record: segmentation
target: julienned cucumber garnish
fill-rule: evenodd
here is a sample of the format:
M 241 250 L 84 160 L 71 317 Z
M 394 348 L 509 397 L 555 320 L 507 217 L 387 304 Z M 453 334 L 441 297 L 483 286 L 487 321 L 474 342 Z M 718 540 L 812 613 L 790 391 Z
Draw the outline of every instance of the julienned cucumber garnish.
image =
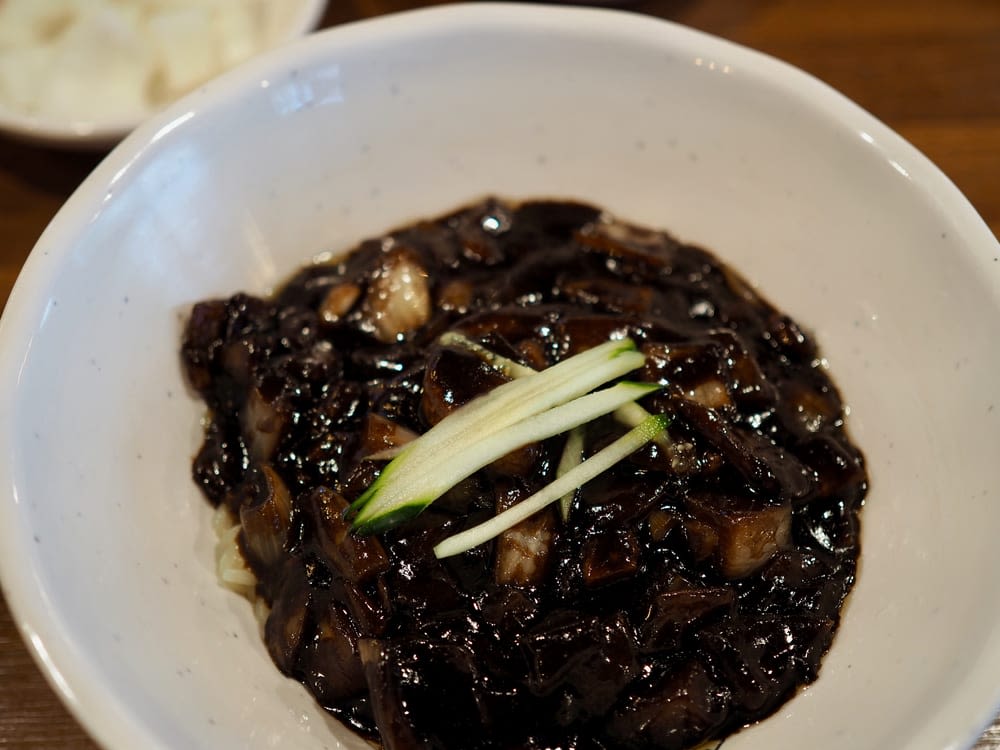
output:
M 564 474 L 538 492 L 487 521 L 446 539 L 434 547 L 435 557 L 442 558 L 459 554 L 494 538 L 568 493 L 599 475 L 653 439 L 665 429 L 669 420 L 666 416 L 651 416 L 617 440 Z
M 488 363 L 511 378 L 519 378 L 534 374 L 538 372 L 520 363 L 496 353 L 476 342 L 457 332 L 446 332 L 438 338 L 440 344 L 461 347 L 478 355 Z M 617 409 L 614 414 L 616 419 L 627 426 L 635 427 L 652 415 L 637 403 L 627 403 Z M 666 448 L 671 447 L 671 441 L 667 432 L 663 431 L 655 438 L 655 442 Z
M 360 531 L 378 531 L 381 526 L 379 519 L 391 519 L 392 511 L 401 506 L 414 510 L 425 507 L 468 476 L 521 446 L 554 436 L 611 412 L 623 403 L 642 397 L 659 389 L 657 384 L 624 382 L 609 388 L 583 396 L 528 418 L 472 443 L 447 459 L 442 455 L 433 469 L 407 478 L 404 487 L 389 487 L 395 491 L 396 502 L 387 494 L 375 494 L 354 520 L 354 527 Z
M 558 434 L 613 410 L 658 388 L 650 384 L 624 383 L 587 396 L 590 391 L 641 366 L 645 359 L 629 338 L 608 342 L 562 361 L 544 370 L 512 380 L 462 406 L 404 448 L 384 469 L 379 477 L 351 506 L 354 530 L 360 533 L 374 533 L 415 515 L 441 495 L 471 473 L 517 447 Z
M 457 332 L 451 331 L 443 333 L 437 340 L 441 345 L 460 347 L 478 355 L 490 365 L 512 378 L 518 378 L 536 374 L 538 371 L 497 353 Z
M 584 439 L 584 431 L 582 426 L 578 426 L 569 432 L 555 475 L 560 478 L 577 467 L 583 461 Z M 560 498 L 560 513 L 563 520 L 568 520 L 572 503 L 576 488 L 574 487 Z
M 478 355 L 485 361 L 511 378 L 520 378 L 535 374 L 537 371 L 491 350 L 457 332 L 452 331 L 443 333 L 439 338 L 439 344 L 460 347 Z M 582 460 L 584 434 L 582 427 L 576 427 L 569 434 L 557 470 L 557 477 L 561 476 L 579 464 Z M 651 416 L 639 403 L 631 402 L 622 405 L 613 413 L 617 420 L 631 427 L 635 427 Z M 560 512 L 564 521 L 568 519 L 575 488 L 560 498 Z M 670 447 L 671 441 L 666 431 L 661 431 L 654 440 L 664 447 Z

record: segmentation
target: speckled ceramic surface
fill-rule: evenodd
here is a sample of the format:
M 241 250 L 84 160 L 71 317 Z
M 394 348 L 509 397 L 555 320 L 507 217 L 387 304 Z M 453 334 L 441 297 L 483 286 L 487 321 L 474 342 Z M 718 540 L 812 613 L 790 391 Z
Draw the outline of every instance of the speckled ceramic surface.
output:
M 851 431 L 868 456 L 871 478 L 860 579 L 819 680 L 773 717 L 726 742 L 726 750 L 807 747 L 817 750 L 939 750 L 969 745 L 994 713 L 1000 694 L 1000 557 L 994 536 L 1000 525 L 1000 401 L 995 388 L 1000 332 L 1000 247 L 968 203 L 934 166 L 880 123 L 823 85 L 773 60 L 681 27 L 610 11 L 477 4 L 436 9 L 332 30 L 281 50 L 207 86 L 134 132 L 85 182 L 38 242 L 0 322 L 0 473 L 8 486 L 0 501 L 0 561 L 5 592 L 29 643 L 67 704 L 102 744 L 114 750 L 368 747 L 326 718 L 301 687 L 282 678 L 267 658 L 248 604 L 215 585 L 210 511 L 189 479 L 189 461 L 198 441 L 200 409 L 180 378 L 177 354 L 181 317 L 195 299 L 239 291 L 264 292 L 302 262 L 418 217 L 437 214 L 485 195 L 574 197 L 603 204 L 626 220 L 663 227 L 712 249 L 750 277 L 768 297 L 816 332 L 852 410 Z

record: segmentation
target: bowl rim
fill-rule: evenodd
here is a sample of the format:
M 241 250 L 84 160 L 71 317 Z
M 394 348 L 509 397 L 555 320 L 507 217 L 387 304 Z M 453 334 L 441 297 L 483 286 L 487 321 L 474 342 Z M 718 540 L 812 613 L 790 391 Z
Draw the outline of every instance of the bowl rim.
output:
M 0 133 L 28 143 L 85 150 L 100 150 L 112 147 L 147 118 L 171 106 L 172 102 L 164 107 L 138 111 L 131 115 L 104 119 L 87 118 L 67 119 L 41 114 L 29 114 L 11 107 L 0 101 Z M 297 0 L 301 6 L 282 35 L 280 44 L 286 44 L 313 31 L 319 23 L 327 6 L 327 0 Z
M 847 126 L 865 140 L 878 147 L 888 161 L 906 173 L 961 229 L 962 245 L 990 249 L 976 258 L 985 273 L 997 273 L 990 260 L 1000 252 L 1000 243 L 966 197 L 927 157 L 864 109 L 815 77 L 764 53 L 676 23 L 622 10 L 522 5 L 505 1 L 428 7 L 340 25 L 270 51 L 226 73 L 167 107 L 131 132 L 77 188 L 38 239 L 18 277 L 0 321 L 0 401 L 0 424 L 11 425 L 19 380 L 37 323 L 43 317 L 47 300 L 42 293 L 72 248 L 74 237 L 100 213 L 105 191 L 135 164 L 184 131 L 193 114 L 202 115 L 234 106 L 241 94 L 279 70 L 308 67 L 343 45 L 416 41 L 429 34 L 473 28 L 530 29 L 556 24 L 561 33 L 597 33 L 685 48 L 692 46 L 734 59 L 751 74 L 765 78 L 786 95 Z M 138 747 L 167 750 L 171 747 L 151 726 L 132 714 L 91 657 L 79 648 L 38 573 L 36 552 L 13 473 L 13 435 L 9 429 L 0 430 L 0 474 L 10 484 L 0 499 L 0 583 L 15 624 L 46 679 L 73 716 L 100 745 L 117 750 Z M 970 747 L 1000 709 L 1000 685 L 994 678 L 1000 667 L 999 646 L 964 678 L 962 690 L 943 697 L 938 710 L 927 716 L 921 736 L 902 746 L 902 750 L 934 750 L 945 747 Z M 991 644 L 1000 644 L 999 622 L 991 630 Z

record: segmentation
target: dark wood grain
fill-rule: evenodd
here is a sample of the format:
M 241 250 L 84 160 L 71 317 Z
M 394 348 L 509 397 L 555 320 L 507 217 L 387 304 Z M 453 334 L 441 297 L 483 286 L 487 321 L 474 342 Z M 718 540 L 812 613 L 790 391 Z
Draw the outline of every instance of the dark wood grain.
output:
M 1000 192 L 996 176 L 1000 173 L 1000 3 L 995 0 L 843 0 L 647 0 L 627 4 L 632 10 L 679 22 L 767 52 L 806 70 L 846 94 L 903 135 L 941 167 L 973 203 L 995 234 L 1000 234 Z M 60 205 L 98 162 L 100 156 L 73 154 L 27 146 L 0 138 L 0 300 L 5 300 L 30 248 Z M 0 750 L 92 750 L 96 748 L 51 692 L 21 641 L 9 611 L 0 598 Z M 433 4 L 416 0 L 332 0 L 324 22 L 331 25 Z M 983 735 L 976 750 L 1000 750 L 999 724 Z

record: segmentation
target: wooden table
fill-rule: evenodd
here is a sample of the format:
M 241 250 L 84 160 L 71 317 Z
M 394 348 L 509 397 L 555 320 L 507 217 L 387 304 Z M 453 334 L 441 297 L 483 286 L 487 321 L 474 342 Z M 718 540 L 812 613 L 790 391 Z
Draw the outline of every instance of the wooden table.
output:
M 631 9 L 686 24 L 775 55 L 819 77 L 852 98 L 912 142 L 944 170 L 972 202 L 996 235 L 1000 229 L 1000 1 L 994 0 L 688 0 L 647 0 L 630 4 Z M 79 155 L 26 146 L 0 138 L 0 299 L 5 300 L 24 260 L 41 231 L 78 184 L 99 161 L 100 155 Z M 92 749 L 96 747 L 64 709 L 35 666 L 21 640 L 8 610 L 0 599 L 0 748 L 14 750 Z M 332 0 L 324 23 L 331 25 L 434 3 L 417 0 Z M 976 750 L 1000 750 L 1000 720 L 978 742 Z

